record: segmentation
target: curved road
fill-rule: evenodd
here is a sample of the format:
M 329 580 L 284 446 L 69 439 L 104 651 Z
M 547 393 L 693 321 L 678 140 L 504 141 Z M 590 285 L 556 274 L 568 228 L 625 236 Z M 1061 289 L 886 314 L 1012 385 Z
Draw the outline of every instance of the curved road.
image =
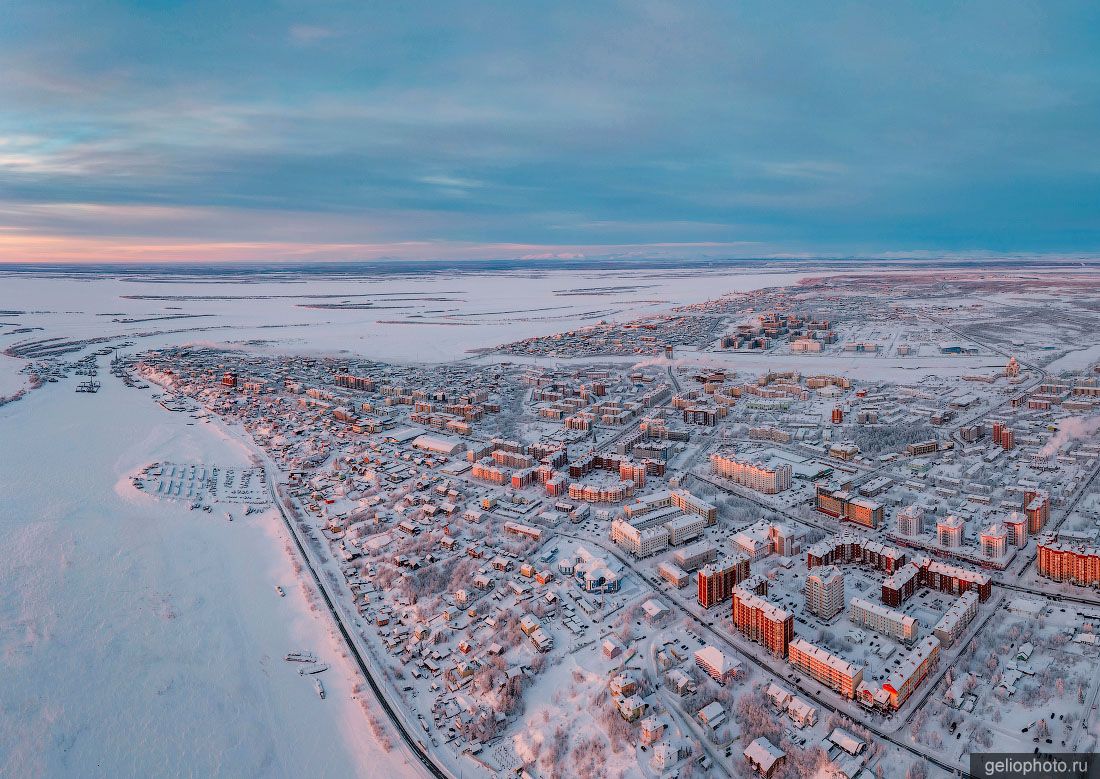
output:
M 359 650 L 325 583 L 314 566 L 307 552 L 294 523 L 288 515 L 277 491 L 270 472 L 265 468 L 272 499 L 293 539 L 299 554 L 322 596 L 325 605 L 337 626 L 350 652 L 372 691 L 377 701 L 410 750 L 430 774 L 438 779 L 452 779 L 451 775 L 435 762 L 429 753 L 420 746 L 420 741 L 411 734 L 388 701 L 381 686 L 375 678 Z

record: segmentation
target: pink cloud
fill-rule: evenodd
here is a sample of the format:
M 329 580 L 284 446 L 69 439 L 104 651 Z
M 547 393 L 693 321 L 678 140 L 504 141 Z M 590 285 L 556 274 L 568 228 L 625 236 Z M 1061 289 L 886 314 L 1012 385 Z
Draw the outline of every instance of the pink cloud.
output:
M 0 230 L 0 262 L 153 262 L 322 261 L 399 259 L 404 260 L 437 259 L 579 259 L 587 257 L 609 257 L 644 256 L 667 257 L 721 254 L 724 247 L 732 251 L 736 246 L 711 243 L 567 246 L 530 244 L 423 241 L 362 242 L 222 241 L 46 235 L 17 230 Z

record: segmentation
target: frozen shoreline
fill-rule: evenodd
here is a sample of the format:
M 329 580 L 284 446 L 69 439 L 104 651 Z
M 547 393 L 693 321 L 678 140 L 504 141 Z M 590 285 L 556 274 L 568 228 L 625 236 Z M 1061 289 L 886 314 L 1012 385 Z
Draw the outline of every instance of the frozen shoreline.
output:
M 287 537 L 273 510 L 227 523 L 223 511 L 191 512 L 184 503 L 156 499 L 133 490 L 127 477 L 148 462 L 177 458 L 247 465 L 245 448 L 184 415 L 167 412 L 112 380 L 96 395 L 80 396 L 53 387 L 0 410 L 0 428 L 6 441 L 20 441 L 20 457 L 0 472 L 0 504 L 4 505 L 0 558 L 4 560 L 0 601 L 0 662 L 6 682 L 0 693 L 0 773 L 25 776 L 51 775 L 358 776 L 411 771 L 398 750 L 386 753 L 371 736 L 366 717 L 351 692 L 358 679 L 324 614 L 314 609 L 286 551 Z M 285 652 L 310 649 L 333 667 L 325 673 L 326 701 L 282 659 Z M 287 598 L 277 596 L 275 584 L 285 587 Z

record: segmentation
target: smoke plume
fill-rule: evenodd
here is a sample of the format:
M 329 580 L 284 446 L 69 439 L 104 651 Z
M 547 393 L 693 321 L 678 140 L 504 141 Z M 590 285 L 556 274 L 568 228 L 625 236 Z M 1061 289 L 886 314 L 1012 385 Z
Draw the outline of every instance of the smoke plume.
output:
M 1038 453 L 1040 457 L 1049 457 L 1054 455 L 1069 442 L 1072 440 L 1089 437 L 1100 431 L 1100 415 L 1089 417 L 1073 417 L 1060 421 L 1057 432 L 1053 435 Z

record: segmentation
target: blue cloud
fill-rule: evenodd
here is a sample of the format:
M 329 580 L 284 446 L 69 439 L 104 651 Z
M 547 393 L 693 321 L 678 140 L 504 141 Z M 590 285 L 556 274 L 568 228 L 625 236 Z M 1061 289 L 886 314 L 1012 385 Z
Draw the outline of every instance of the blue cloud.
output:
M 954 5 L 847 3 L 512 3 L 102 2 L 63 4 L 44 2 L 7 5 L 0 31 L 0 186 L 0 259 L 19 259 L 18 235 L 63 239 L 133 243 L 264 242 L 276 225 L 286 241 L 403 250 L 499 254 L 519 245 L 594 254 L 618 251 L 715 255 L 804 253 L 834 255 L 913 251 L 1098 253 L 1100 242 L 1100 8 L 1090 3 L 989 2 Z M 71 218 L 87 205 L 101 207 L 99 220 Z

